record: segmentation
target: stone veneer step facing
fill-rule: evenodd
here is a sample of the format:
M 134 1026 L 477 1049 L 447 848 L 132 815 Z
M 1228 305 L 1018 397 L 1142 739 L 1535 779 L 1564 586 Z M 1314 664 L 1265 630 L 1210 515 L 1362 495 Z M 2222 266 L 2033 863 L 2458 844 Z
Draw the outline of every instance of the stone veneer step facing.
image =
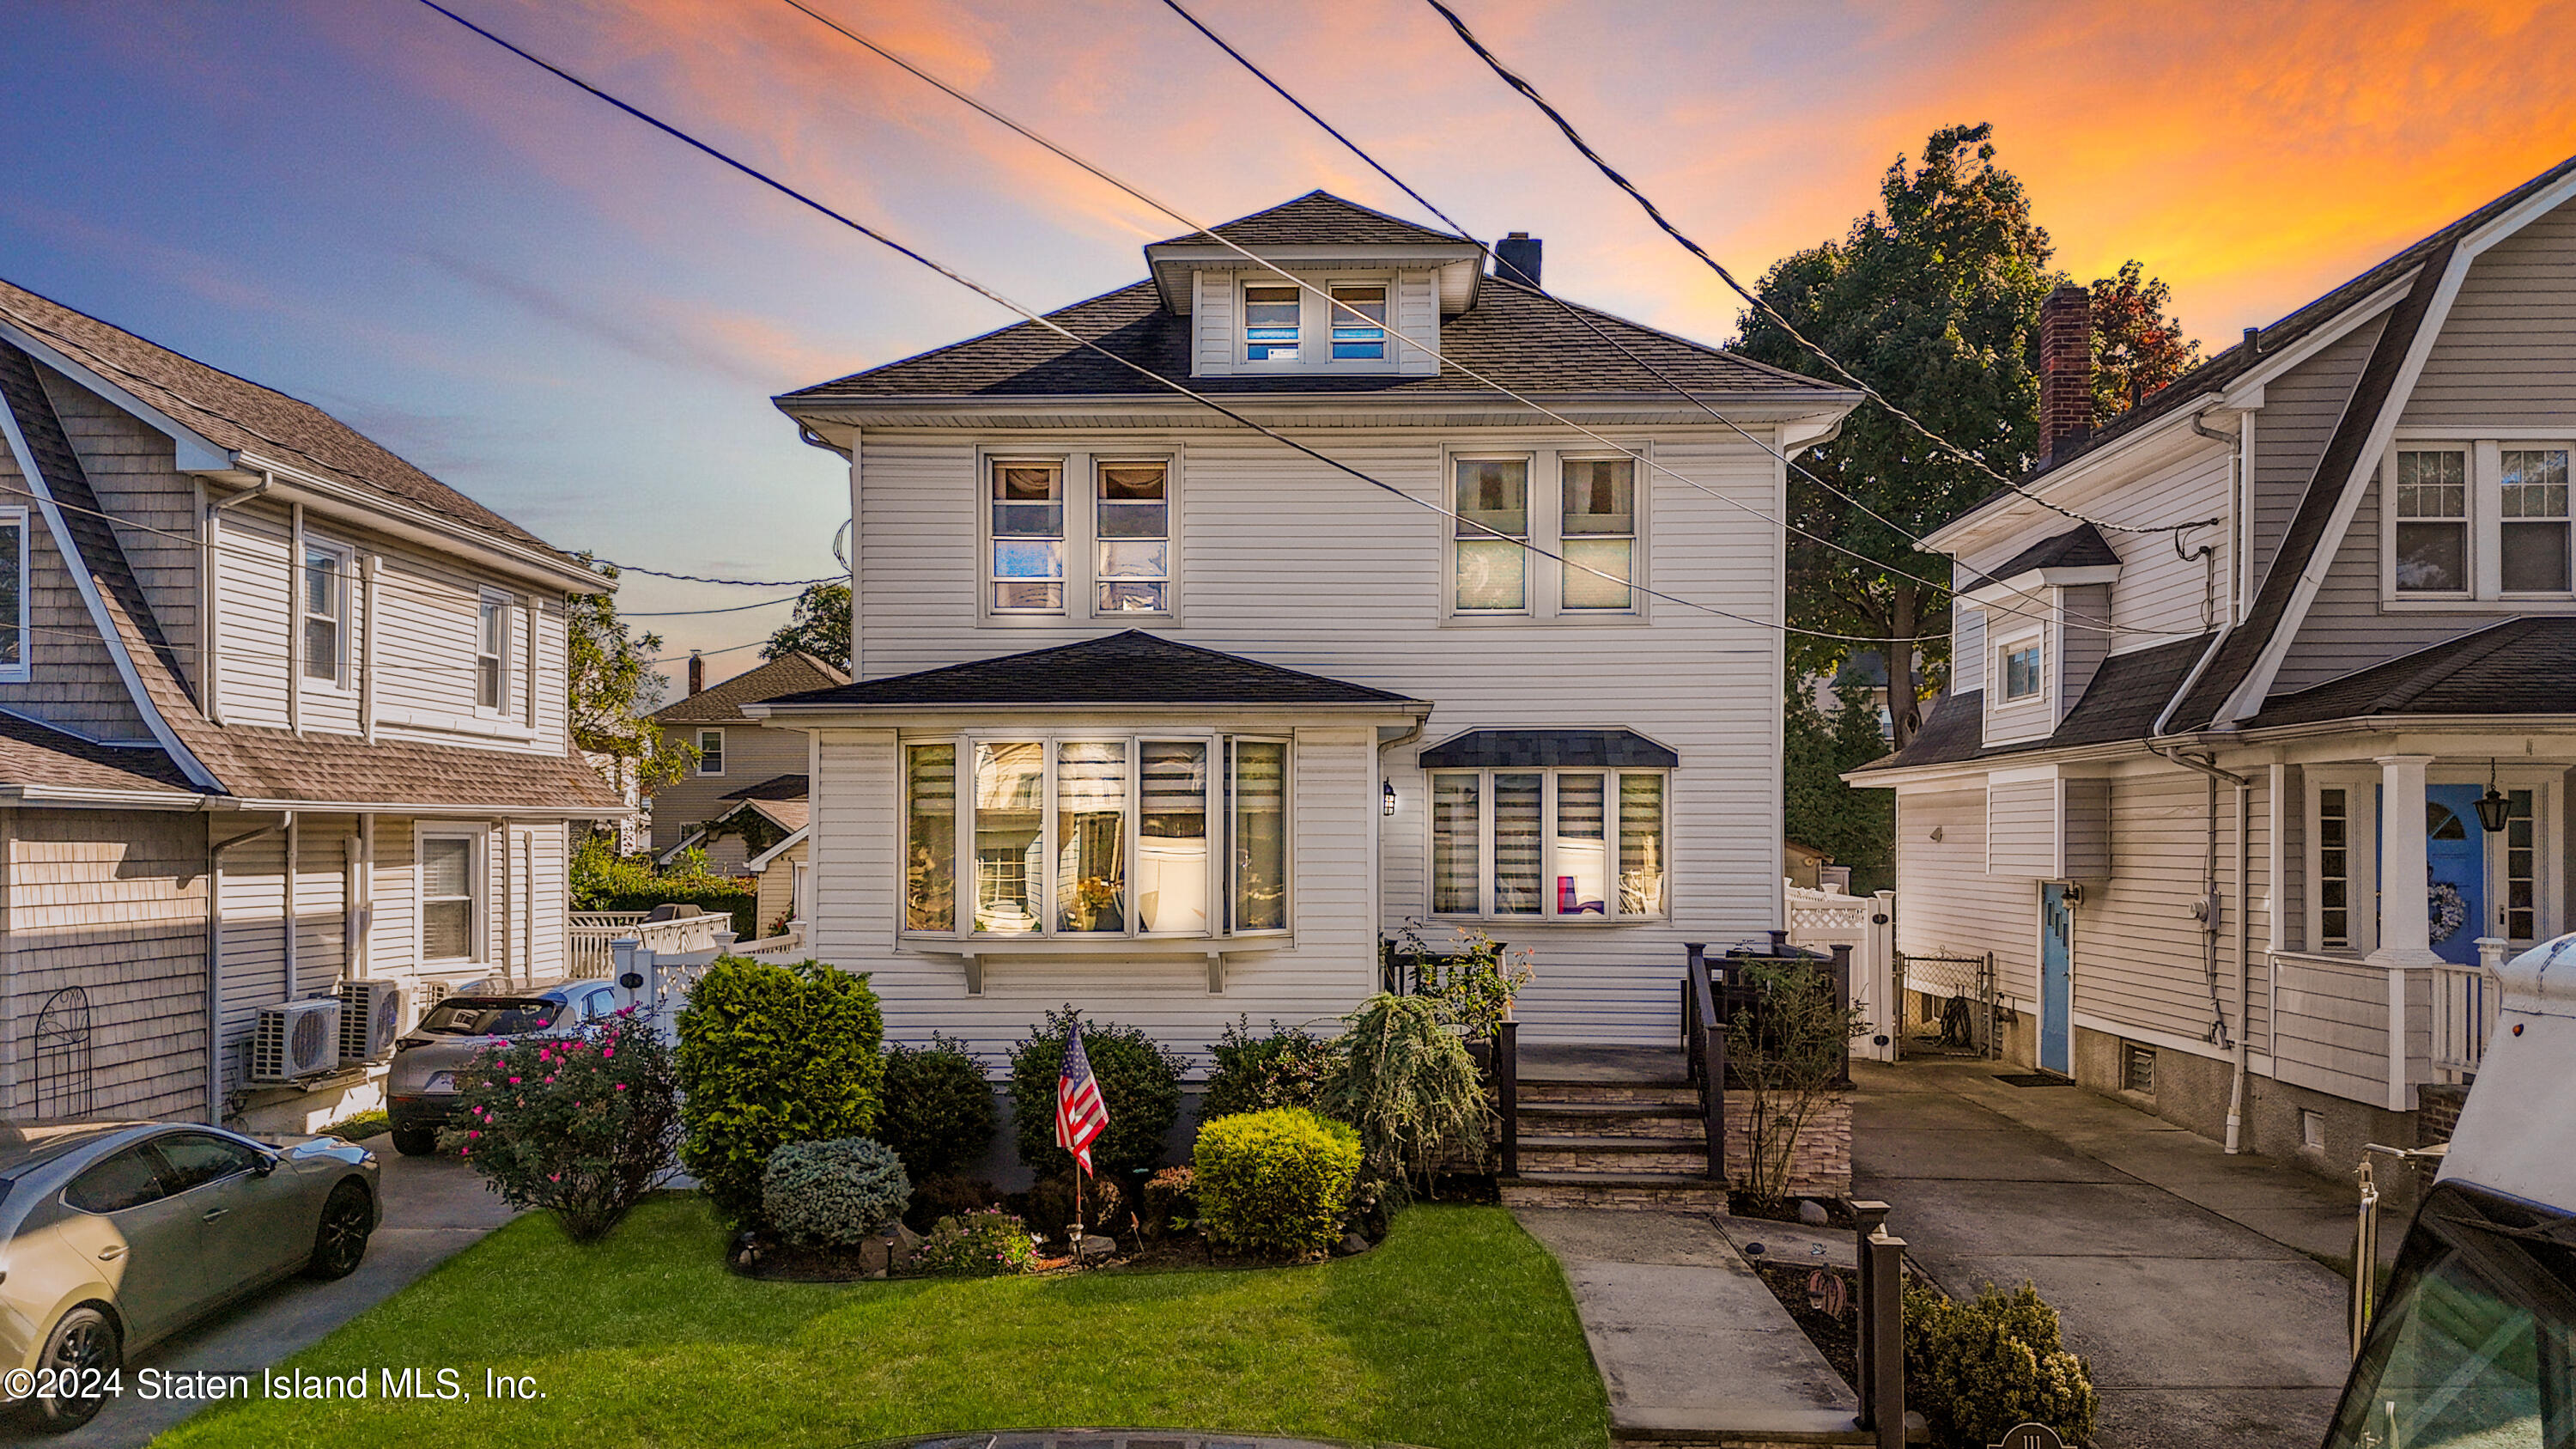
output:
M 1686 1081 L 1644 1078 L 1626 1081 L 1523 1079 L 1519 1082 L 1520 1174 L 1499 1184 L 1506 1206 L 1725 1212 L 1726 1189 L 1705 1175 L 1705 1132 L 1697 1091 Z

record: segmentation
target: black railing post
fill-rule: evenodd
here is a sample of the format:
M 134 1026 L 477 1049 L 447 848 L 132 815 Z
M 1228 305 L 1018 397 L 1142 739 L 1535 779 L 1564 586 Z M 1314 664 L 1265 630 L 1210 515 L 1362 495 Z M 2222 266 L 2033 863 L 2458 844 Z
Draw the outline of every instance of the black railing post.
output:
M 1874 1428 L 1876 1358 L 1875 1317 L 1873 1290 L 1875 1264 L 1870 1244 L 1874 1233 L 1882 1227 L 1891 1209 L 1884 1201 L 1858 1200 L 1849 1203 L 1856 1219 L 1857 1300 L 1865 1310 L 1856 1316 L 1856 1387 L 1859 1404 L 1856 1426 L 1865 1431 Z
M 1853 1007 L 1852 984 L 1852 947 L 1848 942 L 1832 945 L 1831 969 L 1838 1005 L 1846 1015 Z M 1846 1032 L 1843 1042 L 1843 1066 L 1839 1074 L 1840 1083 L 1849 1085 L 1850 1037 Z
M 1707 1082 L 1707 1091 L 1704 1103 L 1704 1129 L 1707 1139 L 1708 1175 L 1715 1182 L 1723 1186 L 1728 1180 L 1725 1125 L 1726 1038 L 1723 1023 L 1712 1022 L 1704 1027 Z
M 1519 1160 L 1517 1106 L 1517 1022 L 1507 1018 L 1498 1025 L 1493 1055 L 1501 1130 L 1501 1173 L 1505 1178 L 1518 1177 Z
M 1887 1235 L 1882 1227 L 1865 1241 L 1871 1294 L 1867 1301 L 1873 1345 L 1870 1358 L 1879 1371 L 1872 1375 L 1870 1411 L 1877 1449 L 1904 1449 L 1906 1442 L 1904 1400 L 1902 1296 L 1904 1241 Z

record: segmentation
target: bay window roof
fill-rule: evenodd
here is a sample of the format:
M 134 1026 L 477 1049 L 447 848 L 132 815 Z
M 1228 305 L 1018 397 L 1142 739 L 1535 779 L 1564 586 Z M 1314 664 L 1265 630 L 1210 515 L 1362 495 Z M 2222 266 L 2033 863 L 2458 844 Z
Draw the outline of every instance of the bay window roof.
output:
M 1470 731 L 1422 751 L 1418 762 L 1423 769 L 1591 767 L 1595 768 L 1672 769 L 1679 763 L 1675 751 L 1625 729 L 1525 729 Z
M 1383 706 L 1395 711 L 1428 709 L 1430 704 L 1387 690 L 1354 684 L 1164 638 L 1136 629 L 1076 643 L 782 696 L 751 707 L 754 712 L 821 713 L 841 708 L 907 706 L 1210 705 Z

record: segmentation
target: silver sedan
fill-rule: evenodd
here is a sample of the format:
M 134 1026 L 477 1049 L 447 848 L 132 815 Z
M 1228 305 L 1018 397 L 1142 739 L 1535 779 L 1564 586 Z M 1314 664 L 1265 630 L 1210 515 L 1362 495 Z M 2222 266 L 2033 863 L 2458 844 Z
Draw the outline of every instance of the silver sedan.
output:
M 375 1154 L 335 1138 L 298 1136 L 265 1142 L 204 1125 L 135 1123 L 0 1124 L 0 1364 L 7 1396 L 37 1429 L 60 1433 L 85 1423 L 119 1390 L 124 1356 L 167 1337 L 217 1309 L 292 1274 L 338 1279 L 357 1269 L 381 1216 Z

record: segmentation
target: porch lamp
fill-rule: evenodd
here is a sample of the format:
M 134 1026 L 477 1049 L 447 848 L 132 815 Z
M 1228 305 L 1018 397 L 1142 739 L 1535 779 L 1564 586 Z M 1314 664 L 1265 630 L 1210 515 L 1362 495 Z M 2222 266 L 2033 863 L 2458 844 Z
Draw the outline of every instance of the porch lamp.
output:
M 1391 781 L 1382 781 L 1382 815 L 1392 818 L 1397 812 L 1397 793 Z
M 2490 784 L 2484 795 L 2475 802 L 2475 809 L 2483 830 L 2488 834 L 2500 833 L 2506 828 L 2510 806 L 2509 798 L 2498 790 L 2496 783 L 2496 761 L 2491 757 Z

